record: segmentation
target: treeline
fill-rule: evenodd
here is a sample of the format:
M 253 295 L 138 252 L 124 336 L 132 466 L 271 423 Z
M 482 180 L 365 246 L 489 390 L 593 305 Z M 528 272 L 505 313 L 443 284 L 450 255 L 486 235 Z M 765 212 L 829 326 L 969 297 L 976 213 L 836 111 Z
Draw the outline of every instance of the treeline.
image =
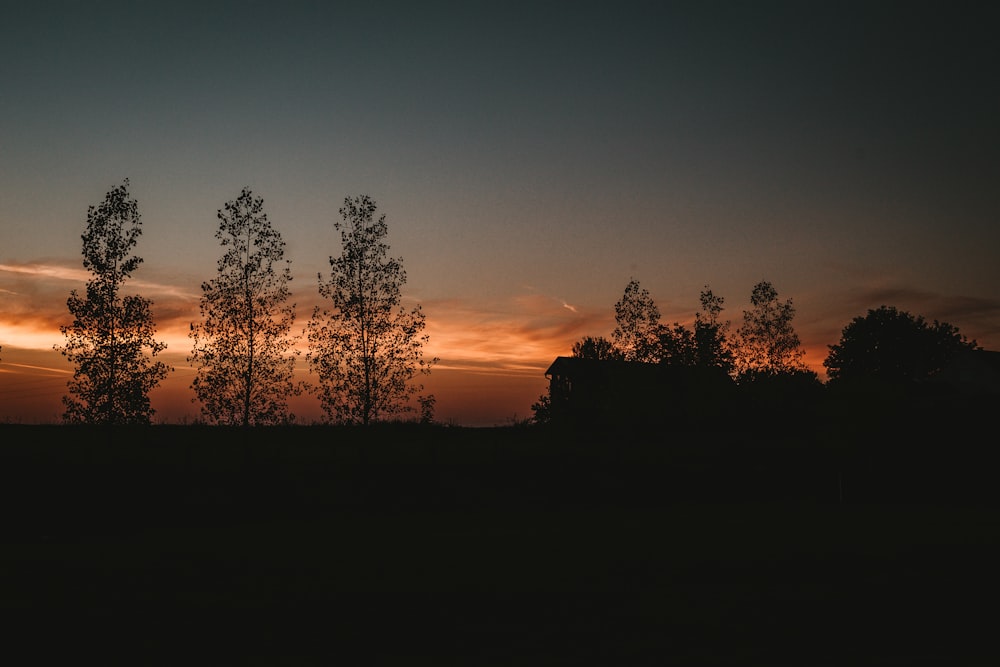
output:
M 845 417 L 881 413 L 886 417 L 906 407 L 916 410 L 924 401 L 941 408 L 941 397 L 978 400 L 996 391 L 1000 378 L 999 353 L 983 350 L 954 326 L 884 305 L 850 321 L 823 361 L 830 382 L 824 383 L 803 361 L 805 352 L 793 325 L 795 310 L 791 297 L 782 301 L 772 283 L 763 280 L 752 288 L 750 303 L 738 327 L 722 317 L 725 300 L 706 286 L 700 295 L 701 310 L 695 314 L 693 326 L 662 323 L 659 310 L 649 292 L 632 279 L 614 308 L 616 325 L 610 338 L 587 336 L 573 344 L 569 360 L 561 358 L 550 369 L 550 389 L 532 406 L 535 424 L 562 419 L 627 423 L 637 420 L 703 420 L 722 417 L 751 420 L 763 410 L 798 410 L 800 420 L 816 419 L 842 409 Z M 946 378 L 947 367 L 972 352 L 971 366 L 980 370 L 980 384 L 969 383 L 967 377 Z
M 288 285 L 292 278 L 281 235 L 268 218 L 262 198 L 246 188 L 219 210 L 216 238 L 222 248 L 214 277 L 201 284 L 200 321 L 190 323 L 191 352 L 187 359 L 197 370 L 191 385 L 204 424 L 260 426 L 295 423 L 288 399 L 309 391 L 317 396 L 327 421 L 340 424 L 367 424 L 415 414 L 421 423 L 433 422 L 435 399 L 419 381 L 438 361 L 424 357 L 425 317 L 419 305 L 408 310 L 401 305 L 401 289 L 407 278 L 401 259 L 389 256 L 388 225 L 369 195 L 347 197 L 334 226 L 342 238 L 339 254 L 329 256 L 329 276 L 319 274 L 317 287 L 326 307 L 315 306 L 302 332 L 307 342 L 306 362 L 316 384 L 294 380 L 298 336 L 292 333 L 296 316 Z M 830 381 L 824 385 L 803 360 L 805 353 L 793 325 L 795 310 L 791 298 L 781 300 L 770 281 L 756 283 L 739 327 L 723 317 L 725 300 L 706 285 L 692 326 L 663 323 L 653 297 L 634 279 L 614 306 L 616 325 L 610 338 L 587 336 L 573 344 L 570 359 L 603 364 L 603 370 L 565 364 L 533 407 L 533 423 L 545 423 L 562 414 L 595 412 L 623 423 L 640 416 L 683 413 L 693 419 L 718 417 L 730 404 L 735 386 L 747 410 L 759 409 L 761 400 L 794 406 L 826 390 L 904 402 L 967 351 L 985 352 L 948 323 L 928 320 L 884 305 L 850 321 L 824 361 Z M 66 342 L 56 347 L 75 368 L 64 401 L 63 421 L 72 424 L 150 424 L 154 412 L 148 396 L 174 369 L 156 358 L 167 346 L 157 338 L 149 299 L 122 289 L 144 260 L 133 252 L 142 232 L 139 208 L 126 179 L 88 210 L 82 250 L 84 268 L 92 274 L 83 293 L 73 290 L 66 303 L 73 322 L 60 328 Z M 991 356 L 993 382 L 1000 372 Z
M 265 213 L 262 199 L 246 188 L 219 210 L 216 236 L 222 249 L 215 277 L 201 284 L 200 321 L 191 323 L 192 350 L 188 360 L 198 370 L 191 385 L 207 424 L 250 426 L 294 423 L 288 399 L 314 390 L 329 421 L 340 423 L 367 423 L 416 410 L 414 399 L 425 422 L 433 418 L 434 396 L 422 394 L 418 376 L 429 373 L 436 360 L 423 358 L 425 318 L 419 305 L 409 311 L 401 306 L 401 287 L 407 282 L 401 259 L 388 256 L 386 216 L 378 216 L 375 202 L 367 195 L 346 198 L 334 225 L 341 235 L 340 255 L 330 256 L 330 277 L 318 276 L 318 289 L 328 306 L 315 308 L 306 325 L 308 369 L 319 378 L 315 387 L 293 379 L 297 337 L 292 334 L 296 304 L 289 303 L 290 261 L 284 258 L 284 241 Z M 66 343 L 55 347 L 76 367 L 64 400 L 64 422 L 84 424 L 149 424 L 154 413 L 148 395 L 173 369 L 155 357 L 167 347 L 157 339 L 149 299 L 122 291 L 143 260 L 133 252 L 142 231 L 138 203 L 130 194 L 127 180 L 110 190 L 99 205 L 89 207 L 83 242 L 83 266 L 92 274 L 83 294 L 73 289 L 67 303 L 73 322 L 61 328 Z

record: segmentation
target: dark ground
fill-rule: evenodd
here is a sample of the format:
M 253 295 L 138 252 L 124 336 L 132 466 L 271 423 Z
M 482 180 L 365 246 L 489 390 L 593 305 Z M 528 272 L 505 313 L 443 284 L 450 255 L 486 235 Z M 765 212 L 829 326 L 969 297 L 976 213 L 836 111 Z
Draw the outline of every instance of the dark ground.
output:
M 95 428 L 0 426 L 0 466 L 4 527 L 0 552 L 0 609 L 8 655 L 18 647 L 31 650 L 13 664 L 62 664 L 67 659 L 115 664 L 577 665 L 1000 665 L 995 609 L 1000 589 L 1000 507 L 991 442 L 945 428 L 916 428 L 888 433 L 846 429 L 779 438 L 719 433 L 707 439 L 696 430 L 668 435 L 617 431 L 558 432 L 537 428 L 464 429 L 402 426 L 361 429 L 302 427 L 245 431 L 189 426 L 160 426 L 109 433 Z

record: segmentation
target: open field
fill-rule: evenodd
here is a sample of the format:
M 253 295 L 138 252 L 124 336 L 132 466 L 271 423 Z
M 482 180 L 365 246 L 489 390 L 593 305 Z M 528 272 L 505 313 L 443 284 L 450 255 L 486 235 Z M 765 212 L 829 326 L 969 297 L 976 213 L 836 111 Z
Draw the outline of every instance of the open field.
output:
M 924 443 L 820 437 L 779 440 L 722 434 L 711 439 L 636 433 L 557 432 L 536 428 L 465 429 L 388 426 L 365 430 L 310 427 L 248 431 L 179 426 L 115 431 L 65 427 L 1 426 L 4 524 L 0 562 L 6 635 L 29 646 L 41 664 L 66 653 L 121 664 L 682 665 L 762 664 L 813 665 L 993 664 L 1000 658 L 990 611 L 1000 591 L 1000 503 L 992 481 L 994 455 L 924 428 Z

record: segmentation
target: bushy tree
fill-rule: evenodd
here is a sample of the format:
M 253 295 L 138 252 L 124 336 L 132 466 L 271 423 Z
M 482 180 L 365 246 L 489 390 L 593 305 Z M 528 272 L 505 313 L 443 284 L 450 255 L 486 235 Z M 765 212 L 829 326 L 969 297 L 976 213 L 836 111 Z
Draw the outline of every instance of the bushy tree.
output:
M 839 343 L 829 346 L 829 354 L 823 363 L 832 383 L 843 381 L 872 380 L 890 383 L 908 383 L 929 378 L 942 368 L 956 353 L 964 349 L 976 349 L 976 342 L 967 340 L 955 326 L 935 320 L 930 324 L 921 316 L 915 316 L 891 306 L 884 305 L 876 309 L 870 309 L 864 317 L 856 317 L 844 328 Z
M 86 231 L 83 235 L 83 266 L 94 275 L 87 283 L 85 297 L 73 289 L 67 302 L 68 309 L 74 318 L 73 324 L 59 328 L 67 340 L 64 346 L 55 346 L 76 368 L 68 386 L 69 394 L 63 397 L 65 422 L 101 424 L 149 424 L 154 413 L 147 394 L 166 377 L 171 368 L 151 358 L 166 348 L 166 344 L 155 340 L 155 328 L 150 309 L 152 302 L 140 296 L 122 294 L 124 285 L 143 260 L 131 253 L 141 233 L 141 221 L 137 201 L 129 195 L 129 182 L 126 178 L 122 184 L 110 189 L 101 205 L 88 207 Z
M 751 309 L 744 311 L 743 323 L 737 333 L 737 352 L 735 360 L 737 374 L 742 380 L 804 372 L 810 372 L 803 362 L 804 351 L 792 324 L 795 312 L 791 298 L 779 302 L 777 291 L 770 282 L 763 281 L 754 286 L 751 296 Z
M 612 334 L 612 341 L 625 361 L 655 362 L 659 361 L 660 313 L 648 291 L 640 286 L 639 282 L 633 279 L 626 286 L 622 299 L 615 304 L 616 326 Z
M 237 198 L 226 203 L 217 215 L 219 223 L 215 236 L 225 250 L 218 262 L 216 277 L 202 284 L 201 313 L 203 322 L 192 324 L 190 335 L 194 342 L 190 361 L 199 366 L 192 384 L 203 415 L 209 422 L 228 425 L 271 425 L 295 421 L 288 408 L 288 398 L 302 393 L 302 385 L 293 380 L 296 350 L 290 332 L 294 319 L 294 304 L 289 303 L 290 262 L 284 259 L 284 243 L 264 212 L 262 198 L 254 196 L 250 188 L 244 188 Z
M 684 366 L 689 367 L 698 365 L 699 361 L 696 336 L 692 330 L 676 321 L 672 326 L 661 326 L 655 358 L 662 364 L 673 366 Z
M 552 413 L 551 396 L 547 393 L 539 396 L 537 400 L 530 406 L 533 414 L 529 421 L 534 424 L 545 424 L 551 422 L 552 418 Z
M 601 336 L 596 337 L 586 336 L 582 339 L 574 343 L 571 352 L 571 357 L 599 360 L 617 360 L 622 358 L 620 351 L 616 348 L 613 342 Z
M 401 307 L 401 286 L 407 282 L 401 259 L 388 257 L 386 216 L 376 217 L 376 204 L 368 195 L 346 198 L 335 227 L 341 234 L 342 251 L 339 257 L 330 257 L 331 274 L 328 281 L 319 276 L 319 292 L 333 306 L 327 310 L 316 307 L 307 328 L 309 350 L 307 357 L 311 370 L 318 375 L 320 400 L 327 417 L 334 422 L 364 424 L 413 410 L 410 400 L 423 386 L 414 382 L 416 375 L 429 373 L 436 360 L 425 360 L 422 351 L 429 338 L 424 333 L 425 317 L 419 305 L 410 310 Z

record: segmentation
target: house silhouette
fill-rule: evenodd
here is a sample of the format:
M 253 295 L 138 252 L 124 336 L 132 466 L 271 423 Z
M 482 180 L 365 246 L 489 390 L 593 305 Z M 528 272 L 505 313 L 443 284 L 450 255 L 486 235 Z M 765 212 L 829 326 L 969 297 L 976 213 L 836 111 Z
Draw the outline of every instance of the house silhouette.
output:
M 725 371 L 716 367 L 683 366 L 615 360 L 600 360 L 561 356 L 556 358 L 544 373 L 549 383 L 552 422 L 603 425 L 630 424 L 662 425 L 706 418 L 727 408 L 735 384 Z

